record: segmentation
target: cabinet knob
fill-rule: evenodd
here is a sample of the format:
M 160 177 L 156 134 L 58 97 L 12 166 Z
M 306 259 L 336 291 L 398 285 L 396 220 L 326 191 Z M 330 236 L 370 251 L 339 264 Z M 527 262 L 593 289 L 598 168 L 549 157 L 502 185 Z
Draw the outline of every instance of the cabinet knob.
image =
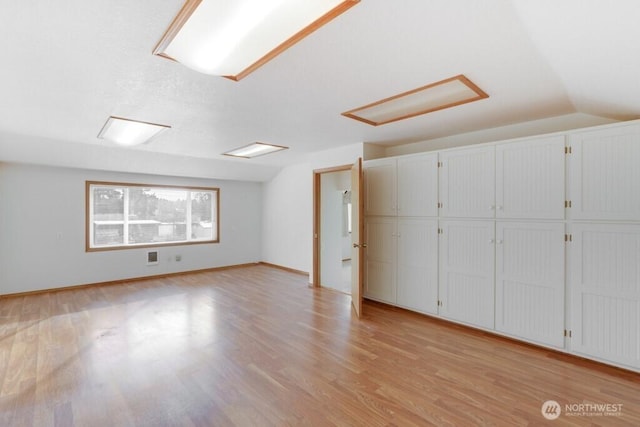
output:
M 492 244 L 495 242 L 494 239 L 489 239 L 489 243 Z
M 503 206 L 502 205 L 498 205 L 497 208 L 499 210 L 503 210 Z
M 495 206 L 494 205 L 490 205 L 489 210 L 494 210 L 495 208 Z
M 502 244 L 503 242 L 503 240 L 497 240 L 498 245 L 499 244 Z

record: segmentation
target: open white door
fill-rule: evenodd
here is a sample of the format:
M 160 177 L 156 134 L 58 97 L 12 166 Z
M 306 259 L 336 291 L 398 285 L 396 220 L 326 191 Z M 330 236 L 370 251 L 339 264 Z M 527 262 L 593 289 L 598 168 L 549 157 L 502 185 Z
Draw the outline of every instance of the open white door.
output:
M 353 165 L 351 172 L 351 206 L 352 204 L 351 227 L 352 247 L 351 252 L 352 266 L 351 289 L 352 302 L 356 315 L 360 318 L 362 311 L 363 278 L 364 268 L 364 248 L 366 248 L 366 243 L 362 242 L 364 235 L 364 225 L 363 214 L 364 210 L 363 191 L 363 177 L 362 160 L 360 157 L 357 162 Z

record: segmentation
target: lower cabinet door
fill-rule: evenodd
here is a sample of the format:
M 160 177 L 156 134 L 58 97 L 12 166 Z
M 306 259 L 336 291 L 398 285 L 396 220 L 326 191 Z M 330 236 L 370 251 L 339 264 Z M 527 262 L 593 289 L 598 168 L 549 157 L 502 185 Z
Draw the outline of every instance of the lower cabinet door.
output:
M 440 222 L 441 232 L 439 242 L 440 265 L 439 274 L 439 314 L 446 318 L 490 329 L 494 329 L 494 308 L 495 288 L 494 284 L 495 270 L 494 264 L 495 254 L 494 222 L 483 220 L 478 221 L 462 220 L 445 220 Z
M 564 318 L 565 314 L 564 281 L 565 273 L 564 269 L 565 227 L 563 223 L 525 222 L 506 222 L 498 221 L 496 225 L 496 330 L 531 341 L 560 348 L 564 347 Z
M 420 219 L 398 218 L 397 231 L 397 304 L 403 307 L 426 313 L 437 314 L 438 286 L 438 222 L 434 219 Z
M 392 304 L 396 304 L 396 245 L 397 241 L 396 218 L 390 217 L 366 217 L 365 222 L 365 241 L 367 245 L 365 253 L 364 296 L 368 298 Z
M 572 224 L 572 241 L 569 246 L 571 271 L 570 277 L 571 319 L 570 330 L 572 331 L 570 343 L 573 352 L 612 362 L 640 370 L 640 225 L 620 224 Z

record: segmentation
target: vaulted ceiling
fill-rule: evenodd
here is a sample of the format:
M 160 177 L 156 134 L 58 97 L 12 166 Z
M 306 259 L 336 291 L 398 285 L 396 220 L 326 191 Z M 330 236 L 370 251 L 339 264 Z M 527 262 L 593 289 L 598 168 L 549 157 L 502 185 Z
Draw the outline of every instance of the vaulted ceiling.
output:
M 172 61 L 151 55 L 154 47 L 182 5 L 182 0 L 59 0 L 24 0 L 0 3 L 0 160 L 17 160 L 66 165 L 72 158 L 98 168 L 117 170 L 122 164 L 170 163 L 219 169 L 221 177 L 266 180 L 276 168 L 305 159 L 312 152 L 363 142 L 392 146 L 573 113 L 581 113 L 621 120 L 640 117 L 640 58 L 638 44 L 640 37 L 640 3 L 636 0 L 400 0 L 364 0 L 239 82 L 197 73 Z M 489 95 L 488 99 L 377 127 L 345 118 L 339 113 L 409 90 L 463 73 Z M 96 137 L 110 114 L 169 125 L 173 128 L 145 145 L 124 149 Z M 226 158 L 221 153 L 257 140 L 291 147 L 288 151 L 249 160 Z M 232 169 L 243 176 L 222 173 Z

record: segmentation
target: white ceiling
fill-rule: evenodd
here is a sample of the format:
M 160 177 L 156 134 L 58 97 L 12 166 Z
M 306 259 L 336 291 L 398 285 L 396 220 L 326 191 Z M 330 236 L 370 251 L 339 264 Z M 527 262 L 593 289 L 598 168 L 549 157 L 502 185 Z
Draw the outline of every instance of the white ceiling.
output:
M 365 0 L 239 82 L 200 74 L 150 53 L 182 4 L 182 0 L 20 0 L 0 3 L 0 160 L 28 160 L 30 154 L 41 156 L 33 162 L 65 164 L 65 154 L 89 158 L 91 167 L 117 170 L 119 164 L 145 162 L 144 171 L 153 171 L 153 161 L 216 167 L 223 178 L 267 179 L 276 168 L 308 158 L 309 153 L 362 142 L 395 145 L 438 138 L 573 113 L 583 113 L 620 120 L 640 117 L 640 57 L 637 46 L 640 39 L 640 2 L 636 0 Z M 488 99 L 398 122 L 375 127 L 340 116 L 341 112 L 462 73 L 490 95 Z M 169 125 L 173 128 L 147 144 L 133 148 L 116 148 L 96 137 L 109 114 Z M 288 151 L 249 160 L 228 158 L 220 153 L 258 140 L 291 147 Z M 47 149 L 59 155 L 46 157 Z

